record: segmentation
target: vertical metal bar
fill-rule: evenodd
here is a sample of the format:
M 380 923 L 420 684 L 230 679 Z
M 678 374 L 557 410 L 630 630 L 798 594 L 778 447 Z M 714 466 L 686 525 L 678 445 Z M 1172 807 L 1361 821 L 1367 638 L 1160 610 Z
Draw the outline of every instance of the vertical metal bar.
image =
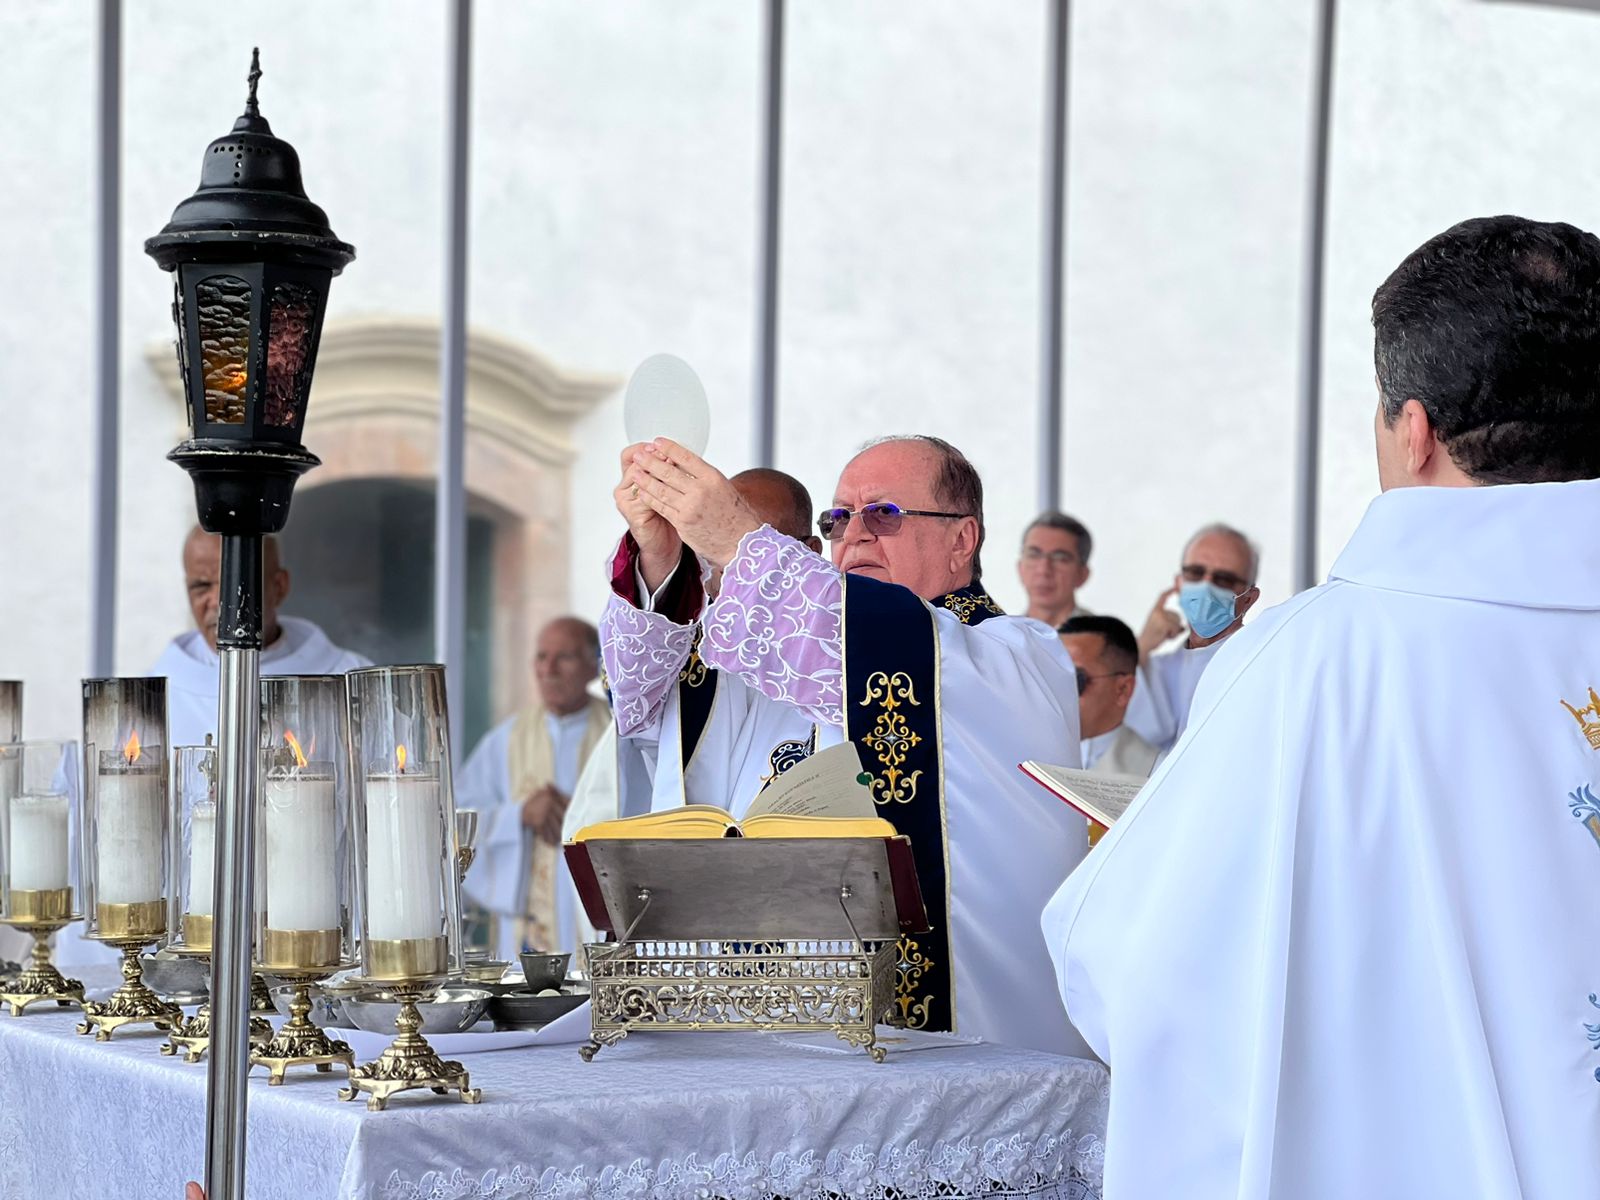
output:
M 1041 511 L 1060 508 L 1062 492 L 1062 420 L 1065 254 L 1066 171 L 1068 140 L 1068 66 L 1071 0 L 1047 0 L 1047 91 L 1044 138 L 1045 187 L 1043 209 L 1040 350 L 1040 386 L 1037 433 L 1038 451 L 1038 500 Z
M 208 1059 L 206 1191 L 209 1200 L 245 1200 L 245 1182 L 249 1047 L 248 1033 L 252 947 L 254 810 L 257 787 L 259 724 L 259 649 L 224 647 L 220 651 L 217 846 L 214 882 L 215 910 Z M 255 554 L 260 555 L 260 540 L 253 539 Z
M 99 0 L 97 27 L 97 144 L 95 281 L 95 438 L 92 483 L 93 491 L 90 566 L 91 589 L 88 676 L 103 677 L 114 675 L 118 554 L 119 434 L 119 335 L 120 285 L 119 254 L 121 41 L 121 0 Z
M 1312 587 L 1317 582 L 1322 345 L 1330 130 L 1337 0 L 1319 0 L 1312 55 L 1314 70 L 1302 277 L 1299 395 L 1295 440 L 1293 587 L 1297 591 Z
M 445 668 L 447 697 L 458 707 L 464 704 L 467 526 L 464 475 L 465 398 L 467 315 L 467 281 L 471 68 L 472 0 L 453 0 L 447 71 L 448 87 L 445 275 L 440 362 L 440 452 L 436 501 L 435 653 Z M 460 761 L 462 720 L 450 721 L 452 761 Z
M 760 255 L 758 266 L 758 328 L 752 422 L 754 465 L 768 467 L 775 465 L 777 405 L 776 395 L 777 377 L 780 257 L 781 251 L 781 172 L 783 153 L 783 109 L 785 0 L 766 0 L 764 75 L 764 101 L 761 149 L 761 207 L 759 217 Z

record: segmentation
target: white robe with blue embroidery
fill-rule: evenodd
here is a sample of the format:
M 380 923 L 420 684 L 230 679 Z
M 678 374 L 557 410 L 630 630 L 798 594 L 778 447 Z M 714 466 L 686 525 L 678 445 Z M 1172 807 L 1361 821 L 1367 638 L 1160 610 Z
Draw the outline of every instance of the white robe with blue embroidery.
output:
M 1133 805 L 1051 901 L 1043 922 L 1071 1019 L 1112 1070 L 1104 1200 L 1396 1197 L 1466 1200 L 1600 1197 L 1600 707 L 1600 482 L 1392 491 L 1376 499 L 1325 584 L 1271 610 L 1230 639 L 1205 673 L 1185 736 Z

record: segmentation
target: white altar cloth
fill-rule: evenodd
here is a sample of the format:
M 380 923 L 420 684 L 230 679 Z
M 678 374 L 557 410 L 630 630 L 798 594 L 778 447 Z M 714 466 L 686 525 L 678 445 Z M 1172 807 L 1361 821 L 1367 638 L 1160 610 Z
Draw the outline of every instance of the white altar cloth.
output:
M 823 1055 L 759 1034 L 636 1034 L 585 1064 L 570 1045 L 466 1055 L 464 1062 L 485 1097 L 479 1106 L 407 1092 L 379 1114 L 336 1099 L 336 1074 L 294 1071 L 282 1087 L 268 1088 L 262 1071 L 253 1072 L 249 1103 L 248 1200 L 673 1200 L 806 1200 L 827 1194 L 858 1200 L 996 1196 L 1099 1200 L 1108 1077 L 1097 1063 L 988 1044 L 923 1050 L 874 1065 L 865 1054 Z M 120 1033 L 104 1045 L 74 1033 L 75 1012 L 34 1010 L 20 1018 L 0 1017 L 0 1196 L 178 1200 L 183 1180 L 202 1176 L 205 1069 L 157 1054 L 160 1035 Z

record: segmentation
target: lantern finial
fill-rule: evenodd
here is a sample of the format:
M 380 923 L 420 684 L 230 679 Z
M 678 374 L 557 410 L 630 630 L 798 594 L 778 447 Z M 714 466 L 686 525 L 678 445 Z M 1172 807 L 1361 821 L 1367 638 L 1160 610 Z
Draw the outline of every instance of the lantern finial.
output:
M 248 81 L 248 93 L 246 105 L 246 113 L 251 116 L 259 116 L 259 109 L 257 95 L 258 82 L 262 75 L 259 62 L 259 47 L 253 47 L 251 67 L 247 77 Z

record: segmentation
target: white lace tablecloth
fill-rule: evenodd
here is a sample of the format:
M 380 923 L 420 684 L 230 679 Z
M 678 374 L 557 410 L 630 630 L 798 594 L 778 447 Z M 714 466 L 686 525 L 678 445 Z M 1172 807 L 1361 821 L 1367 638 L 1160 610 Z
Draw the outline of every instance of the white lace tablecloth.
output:
M 570 1045 L 473 1054 L 463 1060 L 485 1097 L 478 1107 L 407 1092 L 378 1114 L 334 1097 L 340 1077 L 294 1071 L 283 1087 L 269 1088 L 258 1070 L 249 1091 L 248 1200 L 580 1200 L 772 1200 L 1010 1196 L 1098 1200 L 1109 1081 L 1098 1064 L 987 1044 L 923 1050 L 873 1065 L 865 1054 L 825 1055 L 757 1033 L 635 1036 L 584 1064 Z M 72 1012 L 33 1011 L 20 1018 L 0 1017 L 0 1197 L 179 1200 L 182 1181 L 202 1175 L 206 1070 L 158 1055 L 159 1035 L 121 1032 L 108 1045 L 74 1034 Z

